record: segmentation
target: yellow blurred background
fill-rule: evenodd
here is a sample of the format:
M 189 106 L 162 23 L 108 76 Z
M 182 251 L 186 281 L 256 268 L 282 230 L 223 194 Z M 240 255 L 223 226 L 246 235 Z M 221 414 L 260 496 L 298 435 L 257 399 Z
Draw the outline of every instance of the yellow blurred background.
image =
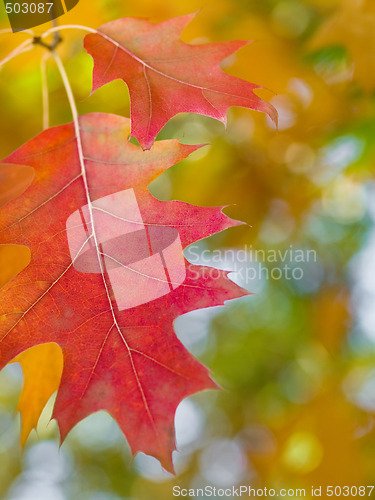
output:
M 176 478 L 164 472 L 156 460 L 140 453 L 132 462 L 125 438 L 108 415 L 103 412 L 91 416 L 73 430 L 59 452 L 57 427 L 50 419 L 53 397 L 48 403 L 23 452 L 20 446 L 20 422 L 15 412 L 22 385 L 22 370 L 16 362 L 0 372 L 0 496 L 8 500 L 139 500 L 172 498 L 172 487 L 195 488 L 210 484 L 223 487 L 248 483 L 257 488 L 306 488 L 306 498 L 310 498 L 311 487 L 375 485 L 375 186 L 373 178 L 375 119 L 375 4 L 373 0 L 136 0 L 81 0 L 76 8 L 58 20 L 60 24 L 83 24 L 95 28 L 108 21 L 126 16 L 143 17 L 158 21 L 199 10 L 193 22 L 183 33 L 184 42 L 197 43 L 242 39 L 255 41 L 222 63 L 226 72 L 264 86 L 259 95 L 272 102 L 279 112 L 279 130 L 262 114 L 238 108 L 229 111 L 227 130 L 211 119 L 189 114 L 176 116 L 160 133 L 159 139 L 178 137 L 187 143 L 210 143 L 151 184 L 151 192 L 160 199 L 178 199 L 200 205 L 227 205 L 226 214 L 248 223 L 199 243 L 198 250 L 209 256 L 215 248 L 233 249 L 211 264 L 234 271 L 230 278 L 254 292 L 253 296 L 235 300 L 222 307 L 190 313 L 176 320 L 176 334 L 192 353 L 212 370 L 214 379 L 225 389 L 221 392 L 209 391 L 190 397 L 179 406 L 176 417 L 178 451 L 175 455 Z M 0 154 L 3 158 L 42 130 L 42 104 L 40 59 L 45 51 L 39 46 L 0 69 Z M 92 61 L 82 49 L 82 32 L 65 30 L 59 50 L 70 78 L 80 114 L 99 111 L 129 116 L 129 98 L 125 84 L 117 80 L 90 96 Z M 66 96 L 53 61 L 47 63 L 52 126 L 72 120 Z M 0 278 L 2 285 L 28 263 L 29 252 L 23 247 L 3 247 L 0 251 Z M 23 34 L 0 34 L 0 59 L 25 39 Z M 303 271 L 294 279 L 271 271 L 287 264 Z M 281 258 L 289 250 L 313 251 L 314 259 Z M 9 27 L 3 4 L 0 5 L 0 29 Z M 277 262 L 266 258 L 254 260 L 255 250 L 258 256 L 279 252 Z M 245 249 L 246 262 L 227 257 Z M 39 35 L 50 26 L 37 27 Z

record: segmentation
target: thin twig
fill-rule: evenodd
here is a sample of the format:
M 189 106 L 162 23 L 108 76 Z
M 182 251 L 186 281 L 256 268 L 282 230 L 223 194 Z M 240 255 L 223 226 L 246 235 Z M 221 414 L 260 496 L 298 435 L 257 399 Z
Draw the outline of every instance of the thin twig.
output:
M 40 38 L 42 39 L 55 32 L 58 32 L 62 30 L 71 29 L 75 29 L 87 31 L 91 33 L 97 34 L 98 30 L 86 26 L 80 25 L 62 25 L 60 26 L 51 28 L 42 34 Z
M 47 49 L 52 52 L 53 51 L 57 48 L 57 47 L 63 40 L 60 34 L 59 29 L 58 23 L 56 19 L 52 19 L 53 33 L 53 39 L 52 43 L 47 43 L 43 41 L 43 37 L 44 39 L 47 32 L 46 32 L 41 36 L 34 36 L 33 43 L 41 46 Z
M 68 99 L 70 106 L 74 124 L 76 135 L 77 135 L 78 149 L 80 156 L 80 160 L 81 166 L 84 170 L 84 163 L 82 149 L 81 141 L 81 137 L 78 118 L 78 113 L 74 97 L 70 83 L 66 72 L 61 59 L 56 51 L 52 51 L 50 55 L 55 61 L 61 76 Z
M 94 222 L 92 202 L 89 190 L 87 175 L 84 158 L 81 134 L 78 113 L 75 100 L 69 80 L 63 64 L 57 52 L 52 50 L 51 55 L 54 59 L 58 68 L 66 91 L 72 114 L 76 138 L 77 144 L 77 148 L 81 170 L 85 191 L 92 230 L 92 234 L 97 252 L 98 259 L 103 282 L 110 305 L 114 321 L 115 324 L 121 336 L 122 336 L 113 308 L 110 297 L 109 287 L 106 281 L 104 265 L 99 250 L 99 245 Z
M 18 46 L 7 56 L 1 61 L 0 62 L 0 68 L 5 64 L 17 56 L 27 51 L 32 49 L 33 41 L 33 39 L 27 39 Z
M 50 53 L 45 53 L 41 59 L 40 66 L 41 70 L 42 88 L 43 113 L 43 130 L 49 129 L 49 96 L 48 87 L 47 72 L 47 68 L 46 63 L 50 56 Z

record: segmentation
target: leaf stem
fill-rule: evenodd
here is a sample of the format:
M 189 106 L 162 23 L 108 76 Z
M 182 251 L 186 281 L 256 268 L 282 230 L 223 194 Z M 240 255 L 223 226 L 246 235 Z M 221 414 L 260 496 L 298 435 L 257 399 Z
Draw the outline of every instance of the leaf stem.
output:
M 42 90 L 43 112 L 43 130 L 49 129 L 49 97 L 48 86 L 47 71 L 47 67 L 46 63 L 50 56 L 50 53 L 45 53 L 41 59 L 40 64 L 42 84 Z
M 73 25 L 61 25 L 57 27 L 53 27 L 49 29 L 41 35 L 42 39 L 55 32 L 67 29 L 75 29 L 82 30 L 97 34 L 99 30 L 82 25 L 75 25 L 71 24 Z
M 84 157 L 78 111 L 70 83 L 62 61 L 56 51 L 52 51 L 51 55 L 54 59 L 58 68 L 66 91 L 70 106 L 74 125 L 79 161 L 81 168 L 81 173 L 84 185 L 91 225 L 92 237 L 93 237 L 102 278 L 106 293 L 110 306 L 114 323 L 113 324 L 117 329 L 120 335 L 123 339 L 126 345 L 127 345 L 119 327 L 114 309 L 112 304 L 110 290 L 105 275 L 105 268 L 100 250 L 100 244 L 97 237 L 93 214 L 93 208 L 90 194 Z
M 44 33 L 40 36 L 34 36 L 33 44 L 38 44 L 42 46 L 50 51 L 54 51 L 56 48 L 63 40 L 60 34 L 60 29 L 59 27 L 56 19 L 52 19 L 53 28 L 47 32 Z M 48 35 L 46 34 L 50 34 L 53 33 L 53 39 L 52 43 L 47 43 L 43 41 L 43 38 Z
M 31 39 L 28 39 L 23 42 L 12 51 L 1 61 L 0 62 L 0 68 L 8 62 L 17 56 L 32 49 L 33 41 L 33 39 L 29 38 Z
M 82 173 L 86 178 L 86 174 L 84 166 L 84 161 L 82 149 L 80 129 L 79 126 L 78 113 L 75 100 L 69 80 L 63 64 L 61 59 L 56 51 L 52 51 L 50 56 L 54 59 L 60 73 L 69 102 L 71 110 L 77 141 L 78 150 Z

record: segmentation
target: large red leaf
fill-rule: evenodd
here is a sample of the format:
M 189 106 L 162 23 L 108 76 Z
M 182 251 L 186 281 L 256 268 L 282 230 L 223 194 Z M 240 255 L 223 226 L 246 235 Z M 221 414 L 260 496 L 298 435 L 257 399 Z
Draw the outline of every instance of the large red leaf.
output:
M 8 203 L 0 212 L 0 243 L 17 243 L 30 247 L 32 257 L 29 265 L 0 291 L 0 368 L 23 351 L 40 343 L 57 342 L 63 351 L 64 367 L 53 416 L 58 420 L 62 441 L 76 423 L 93 412 L 104 409 L 116 419 L 127 438 L 133 452 L 142 451 L 158 458 L 167 470 L 173 470 L 171 455 L 174 448 L 174 415 L 176 407 L 183 398 L 197 391 L 215 386 L 206 369 L 184 348 L 175 335 L 172 322 L 180 315 L 199 308 L 222 304 L 227 300 L 247 294 L 227 278 L 227 272 L 208 273 L 208 268 L 188 264 L 183 258 L 182 249 L 193 242 L 239 223 L 230 219 L 218 208 L 202 208 L 178 201 L 160 202 L 149 193 L 147 185 L 165 170 L 194 151 L 198 147 L 183 145 L 174 140 L 157 142 L 151 151 L 145 151 L 125 140 L 130 130 L 129 120 L 112 115 L 92 114 L 79 118 L 79 137 L 72 124 L 52 128 L 43 132 L 4 160 L 8 165 L 27 165 L 35 169 L 35 180 L 22 196 Z
M 255 95 L 253 91 L 259 86 L 229 75 L 223 72 L 219 65 L 222 60 L 250 42 L 236 41 L 198 45 L 188 45 L 180 40 L 180 33 L 195 15 L 188 15 L 156 24 L 138 18 L 124 18 L 107 23 L 100 27 L 97 34 L 90 34 L 85 37 L 84 44 L 86 50 L 94 58 L 93 92 L 107 83 L 116 79 L 122 79 L 128 86 L 131 100 L 132 136 L 136 137 L 144 149 L 150 149 L 158 133 L 170 118 L 181 112 L 192 112 L 212 117 L 226 123 L 226 113 L 231 106 L 239 106 L 266 112 L 276 121 L 276 111 L 271 105 Z

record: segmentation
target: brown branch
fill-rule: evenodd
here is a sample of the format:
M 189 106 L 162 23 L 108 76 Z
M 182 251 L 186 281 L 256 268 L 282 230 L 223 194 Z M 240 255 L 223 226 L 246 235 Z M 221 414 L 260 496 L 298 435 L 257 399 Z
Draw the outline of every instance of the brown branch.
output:
M 52 43 L 49 44 L 43 41 L 41 36 L 34 36 L 33 41 L 32 43 L 36 45 L 40 45 L 45 48 L 52 52 L 56 49 L 56 48 L 63 40 L 58 30 L 57 30 L 53 32 L 53 39 Z M 52 25 L 55 30 L 58 26 L 58 24 L 56 19 L 52 19 Z

